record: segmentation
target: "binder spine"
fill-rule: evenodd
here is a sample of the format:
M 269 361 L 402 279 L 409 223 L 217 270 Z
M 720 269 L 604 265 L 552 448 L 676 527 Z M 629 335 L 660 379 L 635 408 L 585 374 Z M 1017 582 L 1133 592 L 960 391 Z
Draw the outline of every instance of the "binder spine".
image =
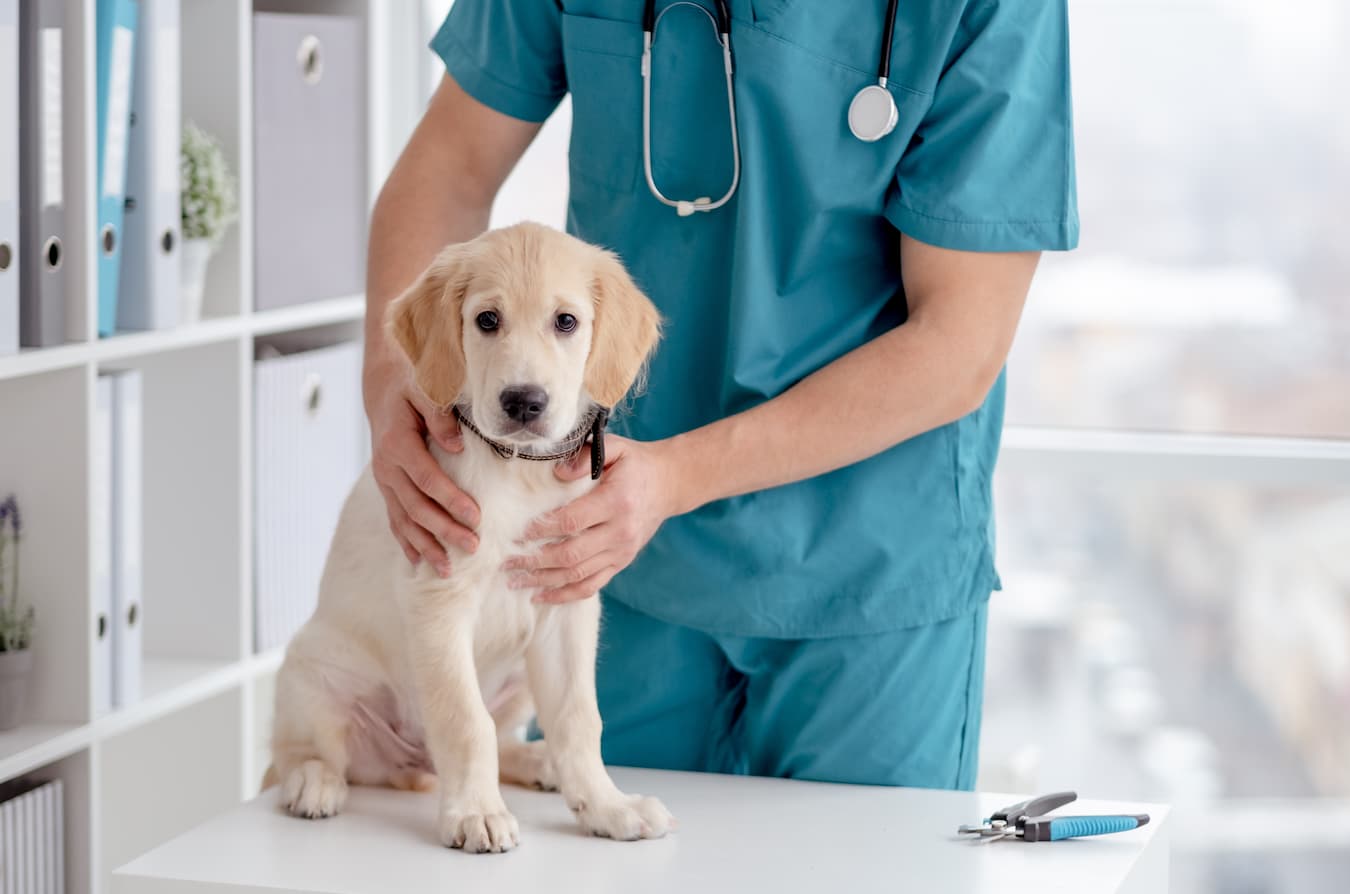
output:
M 0 356 L 17 352 L 19 344 L 19 284 L 22 249 L 19 234 L 19 69 L 18 49 L 19 37 L 17 0 L 0 0 Z
M 142 603 L 142 451 L 141 373 L 130 369 L 114 375 L 113 520 L 113 703 L 115 707 L 125 707 L 139 700 L 141 683 Z
M 96 379 L 95 427 L 93 434 L 93 471 L 92 488 L 94 520 L 93 564 L 94 568 L 95 625 L 93 710 L 96 717 L 111 710 L 113 699 L 113 545 L 113 441 L 114 389 L 112 376 L 102 375 Z
M 116 329 L 118 290 L 122 252 L 122 228 L 127 167 L 129 121 L 134 73 L 138 8 L 131 0 L 99 0 L 97 8 L 98 138 L 99 221 L 96 241 L 98 258 L 98 330 L 100 335 L 111 335 Z
M 19 103 L 20 173 L 20 241 L 24 255 L 20 264 L 20 339 L 23 346 L 44 347 L 63 343 L 66 338 L 66 217 L 64 201 L 64 159 L 62 113 L 63 100 L 64 4 L 57 2 L 23 2 L 19 4 L 19 53 L 21 78 Z
M 179 0 L 142 0 L 132 104 L 126 198 L 124 205 L 122 270 L 117 309 L 117 329 L 124 330 L 169 329 L 179 324 L 180 239 L 180 179 L 179 144 L 181 128 L 179 66 L 181 13 Z

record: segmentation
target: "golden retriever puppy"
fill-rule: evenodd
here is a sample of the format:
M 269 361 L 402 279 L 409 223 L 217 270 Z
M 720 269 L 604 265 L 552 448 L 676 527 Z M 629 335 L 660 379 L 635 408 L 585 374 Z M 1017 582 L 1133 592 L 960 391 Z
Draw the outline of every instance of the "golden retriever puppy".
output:
M 557 606 L 532 603 L 532 591 L 510 589 L 500 563 L 522 549 L 517 543 L 530 520 L 583 494 L 595 481 L 559 482 L 552 461 L 529 461 L 516 453 L 551 456 L 585 450 L 595 415 L 623 399 L 658 339 L 659 315 L 613 255 L 547 227 L 523 223 L 444 249 L 416 283 L 389 307 L 387 329 L 410 359 L 417 384 L 432 402 L 461 415 L 465 446 L 457 455 L 430 446 L 439 464 L 480 506 L 479 549 L 471 555 L 450 546 L 453 574 L 443 580 L 424 562 L 413 568 L 388 530 L 384 501 L 367 467 L 344 505 L 324 569 L 317 611 L 290 643 L 277 681 L 272 766 L 285 808 L 299 817 L 325 817 L 342 809 L 349 782 L 439 791 L 439 836 L 445 845 L 473 852 L 501 852 L 518 844 L 518 825 L 501 798 L 498 779 L 559 790 L 585 830 L 623 841 L 665 835 L 674 821 L 659 800 L 620 792 L 602 764 L 594 674 L 600 604 L 594 598 Z M 536 710 L 545 741 L 524 742 L 519 730 Z

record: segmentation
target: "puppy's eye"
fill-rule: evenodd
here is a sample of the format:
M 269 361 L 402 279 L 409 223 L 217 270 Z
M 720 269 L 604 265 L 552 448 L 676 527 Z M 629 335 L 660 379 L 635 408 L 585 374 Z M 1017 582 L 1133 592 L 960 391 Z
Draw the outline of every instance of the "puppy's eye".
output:
M 477 315 L 476 319 L 476 323 L 480 330 L 487 332 L 492 332 L 498 329 L 499 325 L 499 319 L 497 313 L 490 311 L 485 311 Z
M 576 328 L 577 322 L 576 318 L 572 314 L 562 313 L 557 316 L 555 322 L 555 326 L 558 331 L 565 333 L 570 333 Z

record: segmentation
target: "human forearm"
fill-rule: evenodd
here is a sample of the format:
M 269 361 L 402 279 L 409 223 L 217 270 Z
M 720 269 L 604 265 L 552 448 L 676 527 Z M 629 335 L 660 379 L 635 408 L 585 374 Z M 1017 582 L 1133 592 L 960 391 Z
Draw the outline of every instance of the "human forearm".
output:
M 982 403 L 1005 361 L 1036 262 L 1036 255 L 973 256 L 910 244 L 908 255 L 914 273 L 905 276 L 910 302 L 909 321 L 818 370 L 781 395 L 754 408 L 661 443 L 674 469 L 673 511 L 685 512 L 711 501 L 813 477 L 859 461 L 970 413 Z
M 707 502 L 805 479 L 866 459 L 905 440 L 959 418 L 976 407 L 977 377 L 958 363 L 942 337 L 919 326 L 907 324 L 877 338 L 813 374 L 783 394 L 752 409 L 670 439 L 669 448 L 683 470 L 677 477 L 682 484 L 676 510 L 688 511 Z

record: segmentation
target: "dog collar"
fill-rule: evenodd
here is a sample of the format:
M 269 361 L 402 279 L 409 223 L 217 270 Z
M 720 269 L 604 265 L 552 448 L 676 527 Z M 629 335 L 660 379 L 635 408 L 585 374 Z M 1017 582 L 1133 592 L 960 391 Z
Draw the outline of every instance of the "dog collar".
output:
M 514 445 L 502 443 L 488 436 L 474 424 L 459 405 L 453 405 L 451 411 L 458 422 L 473 433 L 491 448 L 502 459 L 523 459 L 535 461 L 553 461 L 570 460 L 582 450 L 589 437 L 591 457 L 591 478 L 596 481 L 601 475 L 605 462 L 604 431 L 609 414 L 608 408 L 595 404 L 577 427 L 560 441 L 562 448 L 548 453 L 529 452 Z

